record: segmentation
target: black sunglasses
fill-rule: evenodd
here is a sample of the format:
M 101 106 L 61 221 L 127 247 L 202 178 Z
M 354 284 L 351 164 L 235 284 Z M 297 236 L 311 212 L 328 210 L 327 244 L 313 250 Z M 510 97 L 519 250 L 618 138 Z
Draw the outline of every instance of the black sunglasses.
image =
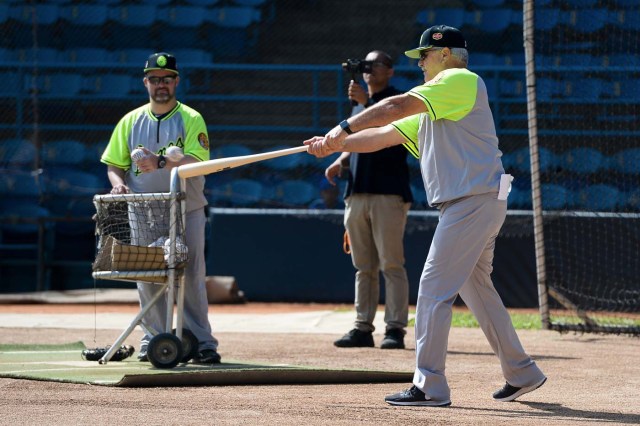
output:
M 147 77 L 147 79 L 152 85 L 156 86 L 160 84 L 161 81 L 164 85 L 168 85 L 174 82 L 177 76 L 173 75 L 169 76 L 167 76 L 157 77 L 158 76 Z

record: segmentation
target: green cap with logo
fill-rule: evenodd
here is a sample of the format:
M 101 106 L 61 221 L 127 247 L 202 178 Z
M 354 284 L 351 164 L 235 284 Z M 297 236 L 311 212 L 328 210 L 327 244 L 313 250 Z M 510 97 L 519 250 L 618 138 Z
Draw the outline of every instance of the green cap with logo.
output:
M 437 47 L 462 48 L 467 48 L 467 44 L 465 39 L 460 30 L 456 28 L 444 25 L 437 25 L 429 28 L 421 35 L 419 46 L 411 50 L 406 51 L 405 55 L 410 58 L 416 59 L 420 58 L 420 52 L 428 50 Z
M 176 59 L 172 54 L 164 52 L 154 53 L 155 54 L 150 55 L 146 62 L 145 61 L 144 73 L 154 70 L 164 70 L 179 74 L 177 67 L 177 63 Z

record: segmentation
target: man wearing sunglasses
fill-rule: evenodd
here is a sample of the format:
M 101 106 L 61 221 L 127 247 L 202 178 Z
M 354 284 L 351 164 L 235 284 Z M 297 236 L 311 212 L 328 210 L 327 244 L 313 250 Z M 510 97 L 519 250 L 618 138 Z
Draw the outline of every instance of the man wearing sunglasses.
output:
M 341 123 L 323 137 L 316 136 L 304 142 L 309 148 L 309 153 L 321 157 L 336 152 L 373 152 L 389 146 L 404 145 L 419 161 L 429 204 L 439 209 L 439 219 L 420 279 L 415 320 L 416 362 L 412 387 L 384 398 L 388 404 L 406 406 L 447 406 L 451 404 L 450 391 L 445 374 L 445 362 L 454 301 L 459 294 L 477 320 L 498 359 L 507 384 L 492 395 L 495 401 L 511 401 L 543 385 L 547 378 L 523 348 L 512 324 L 510 316 L 493 285 L 491 276 L 496 238 L 505 220 L 510 176 L 504 173 L 493 117 L 489 104 L 486 85 L 481 77 L 467 69 L 468 55 L 466 40 L 458 29 L 444 25 L 437 25 L 426 30 L 422 35 L 418 47 L 404 52 L 408 57 L 418 59 L 425 83 L 404 94 L 386 99 Z
M 177 101 L 176 90 L 180 82 L 176 58 L 169 53 L 159 52 L 149 56 L 145 64 L 143 82 L 149 97 L 149 103 L 126 114 L 115 127 L 108 145 L 100 160 L 108 166 L 108 176 L 112 186 L 111 194 L 170 192 L 170 170 L 180 165 L 209 160 L 210 151 L 207 129 L 203 117 L 195 110 Z M 205 280 L 206 276 L 204 251 L 205 245 L 205 208 L 207 201 L 204 195 L 204 175 L 186 180 L 186 207 L 185 242 L 188 252 L 188 259 L 185 272 L 184 327 L 192 332 L 199 341 L 199 351 L 193 362 L 207 364 L 220 363 L 221 358 L 217 351 L 218 341 L 213 337 L 208 317 L 208 303 Z M 168 214 L 146 219 L 139 218 L 152 211 L 138 211 L 130 206 L 130 215 L 137 215 L 136 228 L 132 227 L 132 244 L 146 246 L 169 234 Z M 154 333 L 164 331 L 167 311 L 166 299 L 162 299 L 151 307 L 143 319 L 142 327 L 144 332 L 138 357 L 139 361 L 148 361 L 147 346 Z M 148 283 L 138 282 L 138 290 L 141 307 L 145 307 L 157 291 L 157 286 Z M 168 148 L 175 146 L 181 148 L 185 156 L 178 160 L 169 159 L 164 156 Z M 143 157 L 132 161 L 131 153 L 140 148 L 144 153 Z

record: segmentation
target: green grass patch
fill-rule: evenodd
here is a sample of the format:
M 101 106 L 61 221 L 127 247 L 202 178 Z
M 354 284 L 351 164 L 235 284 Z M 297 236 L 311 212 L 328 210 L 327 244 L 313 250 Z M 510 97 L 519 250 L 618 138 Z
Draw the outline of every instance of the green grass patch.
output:
M 542 328 L 539 314 L 513 313 L 512 312 L 511 317 L 513 324 L 516 329 L 527 329 L 538 330 Z M 469 312 L 453 312 L 452 325 L 453 327 L 472 328 L 478 328 L 479 324 L 473 315 Z M 409 326 L 414 326 L 416 321 L 412 318 L 409 322 Z

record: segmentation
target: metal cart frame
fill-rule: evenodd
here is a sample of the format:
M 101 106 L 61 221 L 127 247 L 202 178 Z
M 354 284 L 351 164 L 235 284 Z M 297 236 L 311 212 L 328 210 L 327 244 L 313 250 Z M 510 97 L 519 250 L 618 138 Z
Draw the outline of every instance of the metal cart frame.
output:
M 149 303 L 145 305 L 99 361 L 100 364 L 106 364 L 136 327 L 143 323 L 143 319 L 146 314 L 166 293 L 167 297 L 167 308 L 165 328 L 163 332 L 156 333 L 149 343 L 147 354 L 151 363 L 155 366 L 161 368 L 172 368 L 196 351 L 198 342 L 194 335 L 183 328 L 184 295 L 185 287 L 184 264 L 180 265 L 177 261 L 176 251 L 177 235 L 184 235 L 185 229 L 186 205 L 186 182 L 184 178 L 179 178 L 177 167 L 171 170 L 170 193 L 115 194 L 99 195 L 94 196 L 94 204 L 100 218 L 100 210 L 109 203 L 120 202 L 139 202 L 163 200 L 170 202 L 169 253 L 166 268 L 160 270 L 94 271 L 92 275 L 94 279 L 104 279 L 130 282 L 145 281 L 144 278 L 155 278 L 153 283 L 159 286 L 158 290 Z M 174 308 L 176 319 L 175 335 L 172 331 L 174 314 Z M 176 298 L 175 285 L 178 277 L 178 289 Z M 165 277 L 164 282 L 156 282 L 159 278 Z

